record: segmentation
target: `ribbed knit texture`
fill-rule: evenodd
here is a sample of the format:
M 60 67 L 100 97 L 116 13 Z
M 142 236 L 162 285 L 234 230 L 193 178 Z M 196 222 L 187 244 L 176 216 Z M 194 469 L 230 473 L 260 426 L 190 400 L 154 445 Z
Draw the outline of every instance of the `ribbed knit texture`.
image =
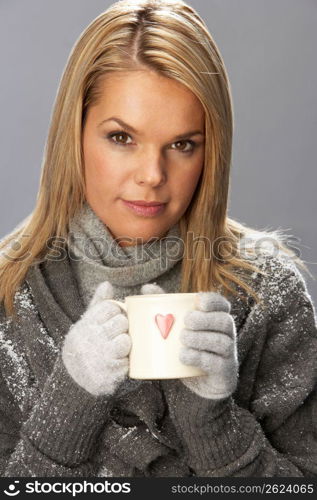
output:
M 44 394 L 36 411 L 32 413 L 26 424 L 23 428 L 23 432 L 36 448 L 45 450 L 47 445 L 46 440 L 47 433 L 55 437 L 50 444 L 50 458 L 58 460 L 62 456 L 64 461 L 70 466 L 75 466 L 87 460 L 104 421 L 104 417 L 108 409 L 109 401 L 105 398 L 96 398 L 92 396 L 73 382 L 64 366 L 59 355 L 55 366 L 45 385 Z
M 251 301 L 246 305 L 239 297 L 231 298 L 231 313 L 236 324 L 238 340 L 239 379 L 235 394 L 218 402 L 194 394 L 178 380 L 145 381 L 135 386 L 125 383 L 123 392 L 112 398 L 91 395 L 73 381 L 61 363 L 60 350 L 63 339 L 71 326 L 84 312 L 86 299 L 99 280 L 99 271 L 103 276 L 101 267 L 87 289 L 78 285 L 78 274 L 69 258 L 41 263 L 31 268 L 14 299 L 19 316 L 15 322 L 5 316 L 3 305 L 0 303 L 0 472 L 2 476 L 67 476 L 71 477 L 106 476 L 207 476 L 317 476 L 317 369 L 317 329 L 314 307 L 302 276 L 292 262 L 279 256 L 260 255 L 256 263 L 267 272 L 267 276 L 253 275 L 253 286 L 266 303 L 266 308 Z M 152 279 L 166 290 L 167 275 L 175 275 L 172 281 L 175 285 L 179 279 L 176 265 Z M 125 295 L 124 283 L 116 286 L 118 295 Z M 131 285 L 139 294 L 141 283 Z

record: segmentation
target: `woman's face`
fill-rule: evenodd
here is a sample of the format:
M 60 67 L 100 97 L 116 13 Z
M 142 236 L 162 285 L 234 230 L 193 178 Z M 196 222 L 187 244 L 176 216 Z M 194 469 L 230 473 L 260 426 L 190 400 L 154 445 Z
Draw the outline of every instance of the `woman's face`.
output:
M 140 70 L 136 72 L 114 73 L 107 75 L 102 82 L 102 94 L 98 103 L 88 109 L 83 135 L 83 149 L 85 169 L 86 198 L 90 206 L 108 228 L 114 237 L 122 239 L 121 245 L 146 243 L 151 237 L 163 237 L 185 212 L 191 200 L 203 168 L 204 156 L 204 110 L 196 96 L 183 85 L 153 72 Z M 137 206 L 127 202 L 157 202 L 162 205 L 154 207 Z

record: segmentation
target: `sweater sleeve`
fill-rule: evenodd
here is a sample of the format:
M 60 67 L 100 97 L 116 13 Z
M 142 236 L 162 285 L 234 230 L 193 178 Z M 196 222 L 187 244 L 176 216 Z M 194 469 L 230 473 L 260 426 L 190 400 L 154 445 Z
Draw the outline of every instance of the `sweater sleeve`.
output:
M 109 402 L 105 397 L 92 395 L 75 383 L 68 373 L 59 354 L 57 358 L 52 372 L 46 382 L 41 396 L 32 409 L 27 419 L 22 423 L 22 416 L 19 408 L 8 388 L 5 379 L 0 374 L 0 400 L 1 404 L 0 419 L 0 476 L 9 477 L 15 476 L 34 477 L 51 477 L 90 476 L 94 475 L 90 457 L 99 433 L 107 418 L 107 410 Z
M 267 477 L 317 477 L 317 371 L 316 367 L 317 351 L 317 327 L 314 307 L 299 271 L 288 274 L 279 284 L 275 311 L 267 325 L 266 336 L 257 372 L 252 399 L 248 409 L 238 406 L 233 396 L 221 401 L 213 401 L 198 396 L 191 391 L 179 380 L 161 381 L 173 422 L 183 442 L 188 464 L 195 475 L 206 477 L 218 476 Z

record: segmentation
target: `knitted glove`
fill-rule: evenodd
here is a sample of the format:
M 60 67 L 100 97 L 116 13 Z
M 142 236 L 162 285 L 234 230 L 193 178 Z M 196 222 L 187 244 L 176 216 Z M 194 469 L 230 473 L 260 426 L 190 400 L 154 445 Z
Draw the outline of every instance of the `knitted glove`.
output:
M 128 321 L 126 315 L 119 306 L 107 300 L 113 298 L 113 289 L 111 284 L 107 280 L 98 286 L 85 312 L 81 317 L 70 329 L 65 337 L 62 349 L 62 359 L 69 373 L 75 382 L 93 395 L 112 395 L 127 376 L 129 364 L 128 357 L 131 347 L 131 339 L 128 333 Z
M 113 289 L 110 282 L 106 281 L 98 286 L 93 297 L 90 302 L 87 309 L 80 319 L 70 329 L 65 337 L 62 349 L 62 358 L 68 372 L 78 385 L 94 395 L 107 395 L 114 394 L 121 384 L 127 378 L 129 366 L 128 356 L 130 352 L 132 343 L 128 331 L 128 320 L 124 311 L 117 305 L 107 300 L 113 298 Z M 151 285 L 145 285 L 142 294 L 158 293 L 154 285 L 154 292 Z
M 180 353 L 180 359 L 182 363 L 199 367 L 204 371 L 206 375 L 181 379 L 183 384 L 200 396 L 210 399 L 217 400 L 229 397 L 237 387 L 238 375 L 238 361 L 235 323 L 230 313 L 231 305 L 229 301 L 219 293 L 213 292 L 198 292 L 197 310 L 188 312 L 184 318 L 185 329 L 181 332 L 180 339 L 184 345 Z
M 188 312 L 184 318 L 185 329 L 181 330 L 180 339 L 184 345 L 179 354 L 179 358 L 182 363 L 198 367 L 204 371 L 206 375 L 184 378 L 180 379 L 183 384 L 198 395 L 208 399 L 218 400 L 226 398 L 232 394 L 237 386 L 238 376 L 238 362 L 236 338 L 236 328 L 233 318 L 230 314 L 231 304 L 225 297 L 215 292 L 198 292 L 197 297 L 197 304 L 198 310 Z M 164 293 L 163 289 L 156 285 L 144 285 L 144 287 L 151 287 L 147 293 Z

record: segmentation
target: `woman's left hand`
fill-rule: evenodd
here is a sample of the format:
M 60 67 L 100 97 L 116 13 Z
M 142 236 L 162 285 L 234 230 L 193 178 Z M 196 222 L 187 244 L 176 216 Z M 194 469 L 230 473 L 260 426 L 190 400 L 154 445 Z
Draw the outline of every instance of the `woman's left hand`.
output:
M 206 373 L 206 375 L 185 378 L 181 379 L 182 383 L 198 395 L 209 399 L 218 400 L 229 397 L 236 389 L 238 377 L 238 361 L 235 323 L 230 313 L 231 305 L 227 299 L 218 293 L 214 292 L 198 292 L 197 297 L 197 310 L 188 312 L 184 318 L 185 329 L 180 333 L 180 339 L 184 346 L 180 352 L 180 361 L 185 364 L 198 367 Z
M 238 361 L 235 323 L 230 313 L 231 305 L 229 301 L 219 293 L 213 292 L 198 292 L 197 297 L 197 309 L 186 314 L 184 318 L 185 328 L 181 331 L 180 339 L 183 344 L 178 357 L 182 363 L 200 368 L 206 375 L 182 378 L 181 382 L 192 391 L 200 396 L 208 399 L 219 400 L 229 397 L 236 389 L 238 378 Z M 149 284 L 142 287 L 142 293 L 165 293 L 163 289 L 156 285 Z

